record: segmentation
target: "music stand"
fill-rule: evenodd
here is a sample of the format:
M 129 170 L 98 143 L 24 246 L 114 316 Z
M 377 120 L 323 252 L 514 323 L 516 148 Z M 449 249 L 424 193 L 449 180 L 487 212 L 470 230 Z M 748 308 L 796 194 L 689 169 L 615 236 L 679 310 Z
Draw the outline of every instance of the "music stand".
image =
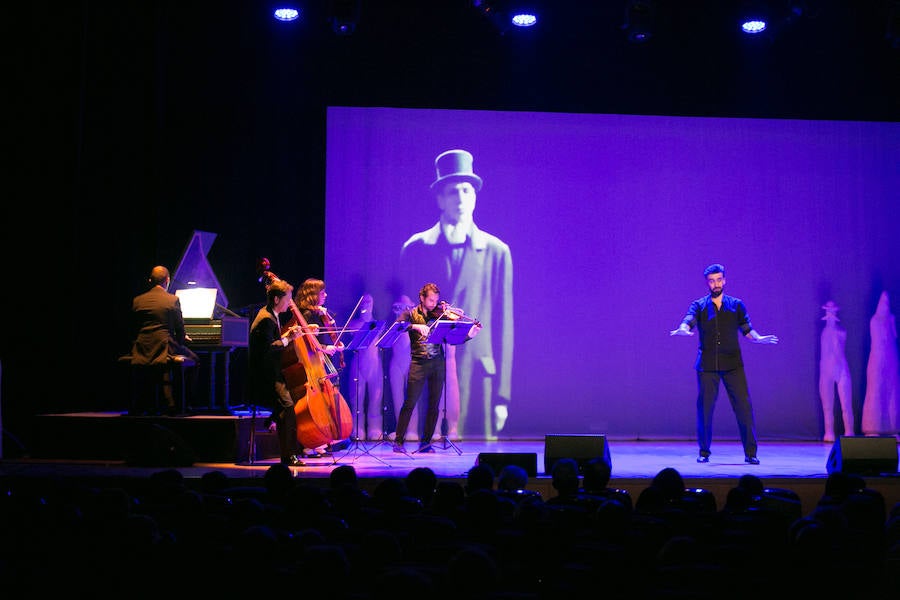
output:
M 475 325 L 471 322 L 465 322 L 445 320 L 438 320 L 425 343 L 448 345 L 460 345 L 471 339 L 468 334 Z M 416 451 L 419 452 L 426 448 L 433 447 L 439 443 L 441 449 L 453 448 L 459 456 L 463 451 L 448 438 L 448 423 L 446 415 L 447 394 L 446 377 L 446 365 L 445 367 L 445 380 L 442 392 L 443 400 L 442 419 L 440 429 L 441 435 L 437 442 L 431 442 Z
M 400 321 L 395 321 L 386 329 L 382 333 L 374 343 L 380 349 L 383 363 L 384 350 L 393 348 L 394 345 L 399 336 L 407 333 L 410 325 L 410 322 Z M 384 413 L 382 416 L 382 439 L 373 447 L 390 442 L 388 437 L 389 433 L 385 428 Z M 383 401 L 382 412 L 387 412 Z M 397 399 L 393 399 L 395 403 Z M 400 399 L 402 404 L 403 399 Z
M 366 349 L 375 341 L 385 324 L 384 320 L 366 322 L 355 334 L 353 338 L 346 346 L 344 351 L 353 351 L 355 355 L 353 363 L 356 371 L 355 377 L 356 395 L 355 393 L 356 432 L 346 453 L 336 460 L 335 463 L 357 450 L 361 451 L 355 456 L 354 461 L 365 453 L 388 466 L 391 466 L 380 458 L 371 453 L 359 436 L 360 420 L 359 363 L 359 350 Z

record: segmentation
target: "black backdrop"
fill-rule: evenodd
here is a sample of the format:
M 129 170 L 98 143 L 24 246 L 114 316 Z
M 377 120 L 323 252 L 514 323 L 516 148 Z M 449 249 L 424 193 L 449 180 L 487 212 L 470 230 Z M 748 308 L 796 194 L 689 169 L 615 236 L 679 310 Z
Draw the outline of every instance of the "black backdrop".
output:
M 805 15 L 768 42 L 750 47 L 730 35 L 731 3 L 706 0 L 684 3 L 659 1 L 665 24 L 650 45 L 627 45 L 620 29 L 624 2 L 553 2 L 541 28 L 529 40 L 512 32 L 502 35 L 464 0 L 363 2 L 360 23 L 354 36 L 335 37 L 321 8 L 307 7 L 307 21 L 291 28 L 274 22 L 262 2 L 227 1 L 215 3 L 167 0 L 126 4 L 87 0 L 76 3 L 21 3 L 8 9 L 4 35 L 9 66 L 5 87 L 4 131 L 7 147 L 3 257 L 2 405 L 6 455 L 27 450 L 31 415 L 37 412 L 101 408 L 121 405 L 114 359 L 128 348 L 127 316 L 131 296 L 143 289 L 149 267 L 158 262 L 174 266 L 193 230 L 215 231 L 221 236 L 208 255 L 234 310 L 260 301 L 254 269 L 258 256 L 270 256 L 275 271 L 294 281 L 323 274 L 325 114 L 327 106 L 388 106 L 604 113 L 889 121 L 900 119 L 900 52 L 885 41 L 889 2 L 807 1 Z

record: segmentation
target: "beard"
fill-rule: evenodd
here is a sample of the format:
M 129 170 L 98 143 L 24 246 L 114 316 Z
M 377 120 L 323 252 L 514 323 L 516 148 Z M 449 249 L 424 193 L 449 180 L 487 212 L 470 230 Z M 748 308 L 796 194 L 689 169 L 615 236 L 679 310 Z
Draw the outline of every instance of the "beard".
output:
M 710 291 L 712 292 L 710 292 L 712 298 L 717 298 L 723 294 L 723 288 L 718 288 Z

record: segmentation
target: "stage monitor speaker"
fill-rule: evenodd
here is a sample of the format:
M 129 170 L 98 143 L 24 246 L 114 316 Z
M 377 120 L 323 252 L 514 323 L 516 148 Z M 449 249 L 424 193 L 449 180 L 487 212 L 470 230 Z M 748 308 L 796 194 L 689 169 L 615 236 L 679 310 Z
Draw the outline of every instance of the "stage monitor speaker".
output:
M 583 474 L 586 463 L 595 458 L 602 458 L 612 470 L 610 452 L 605 435 L 581 434 L 546 434 L 545 438 L 544 455 L 544 473 L 548 475 L 552 472 L 553 465 L 559 458 L 570 458 L 575 459 L 579 467 L 579 471 Z
M 490 465 L 496 476 L 504 466 L 511 465 L 516 465 L 522 467 L 530 477 L 537 477 L 537 453 L 495 453 L 483 452 L 478 454 L 476 462 L 477 465 L 483 464 Z
M 840 436 L 834 443 L 828 459 L 826 468 L 828 473 L 842 472 L 860 475 L 875 475 L 888 474 L 895 475 L 898 471 L 898 458 L 897 439 L 893 436 Z

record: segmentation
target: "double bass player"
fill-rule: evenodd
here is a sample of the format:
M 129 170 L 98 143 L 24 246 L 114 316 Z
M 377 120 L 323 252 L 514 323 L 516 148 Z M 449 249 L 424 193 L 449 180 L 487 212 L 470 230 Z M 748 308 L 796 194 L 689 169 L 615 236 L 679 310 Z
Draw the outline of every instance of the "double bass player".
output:
M 248 344 L 248 391 L 255 404 L 271 409 L 270 426 L 274 426 L 277 436 L 281 463 L 292 466 L 300 466 L 304 464 L 299 457 L 302 452 L 298 439 L 294 405 L 281 368 L 282 354 L 302 332 L 299 325 L 292 325 L 283 332 L 281 321 L 285 314 L 290 314 L 293 287 L 284 280 L 276 279 L 266 287 L 266 305 L 259 310 L 251 325 Z

